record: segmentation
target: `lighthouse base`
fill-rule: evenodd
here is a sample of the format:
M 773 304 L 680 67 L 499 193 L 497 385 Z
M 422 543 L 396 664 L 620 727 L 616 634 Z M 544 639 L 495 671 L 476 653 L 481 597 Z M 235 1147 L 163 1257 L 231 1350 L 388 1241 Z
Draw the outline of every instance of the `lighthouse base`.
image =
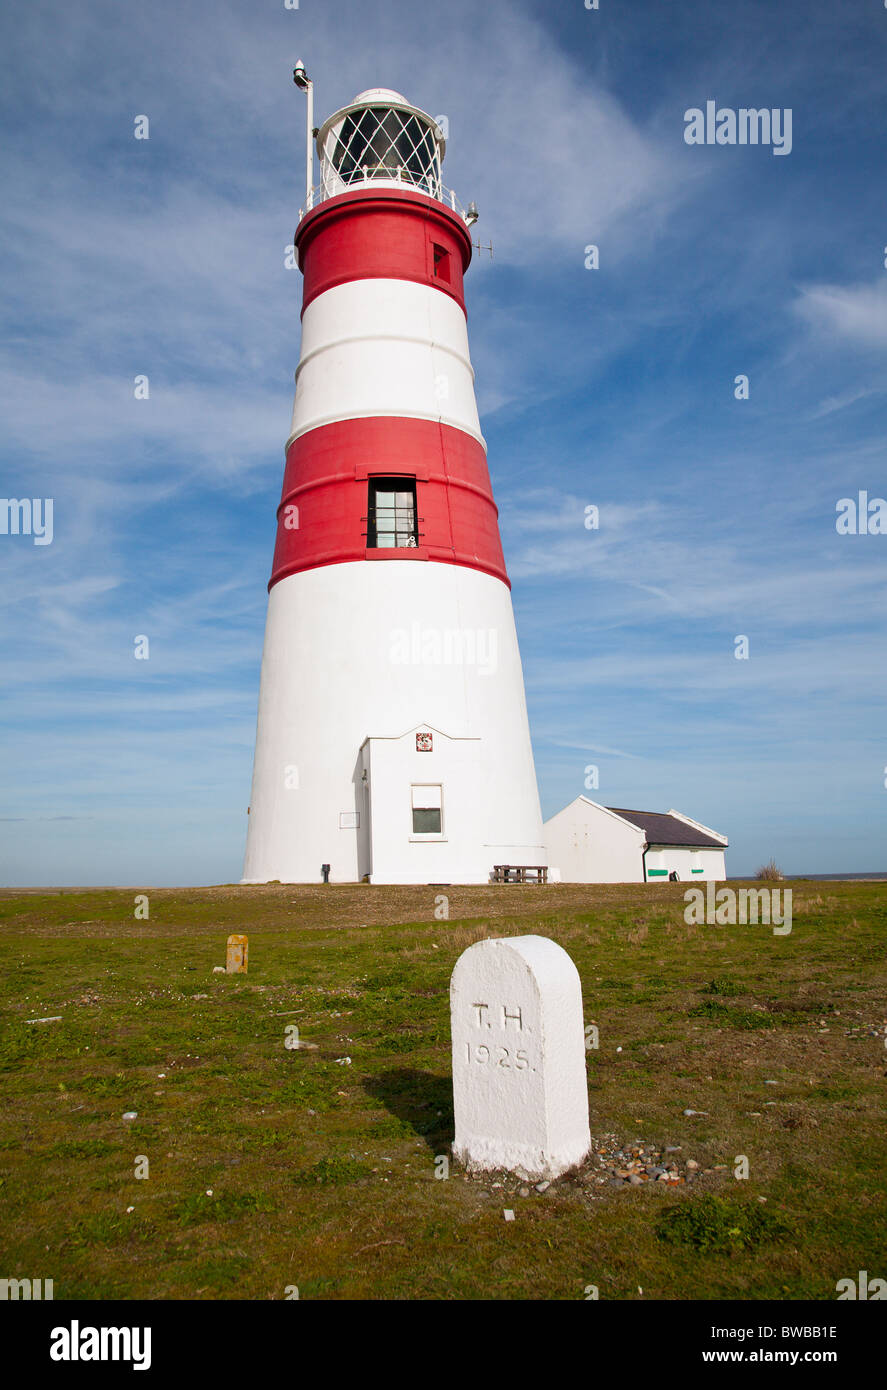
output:
M 496 864 L 546 864 L 541 818 L 510 592 L 502 580 L 465 566 L 399 559 L 322 566 L 286 577 L 271 589 L 262 674 L 254 779 L 243 882 L 321 882 L 327 864 L 330 881 L 398 884 L 487 883 Z

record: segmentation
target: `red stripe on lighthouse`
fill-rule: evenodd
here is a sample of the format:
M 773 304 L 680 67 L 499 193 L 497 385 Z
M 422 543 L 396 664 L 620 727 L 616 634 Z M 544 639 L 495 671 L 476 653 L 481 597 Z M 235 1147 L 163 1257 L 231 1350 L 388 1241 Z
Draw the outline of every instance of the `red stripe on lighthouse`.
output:
M 467 566 L 495 576 L 509 587 L 485 452 L 478 441 L 460 429 L 427 420 L 396 417 L 373 417 L 341 421 L 314 429 L 294 440 L 288 452 L 270 588 L 289 574 L 325 565 L 364 560 L 421 560 Z M 417 548 L 367 548 L 370 479 L 393 476 L 415 481 L 419 537 Z
M 324 201 L 304 217 L 294 238 L 304 279 L 303 310 L 322 292 L 349 281 L 367 278 L 403 279 L 432 286 L 453 297 L 464 311 L 463 275 L 471 259 L 471 237 L 462 219 L 443 204 L 424 195 L 391 188 L 383 189 L 356 189 Z

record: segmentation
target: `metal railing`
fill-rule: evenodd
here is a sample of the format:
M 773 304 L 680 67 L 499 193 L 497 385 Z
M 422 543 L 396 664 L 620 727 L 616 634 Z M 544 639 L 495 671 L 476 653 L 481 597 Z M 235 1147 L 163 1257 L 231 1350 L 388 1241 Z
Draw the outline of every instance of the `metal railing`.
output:
M 441 202 L 459 216 L 466 224 L 470 225 L 467 212 L 453 191 L 439 182 L 433 191 L 422 183 L 418 183 L 407 177 L 394 176 L 384 178 L 372 174 L 366 166 L 363 178 L 352 178 L 345 182 L 337 177 L 338 187 L 326 182 L 313 186 L 307 204 L 299 209 L 299 221 L 316 206 L 332 197 L 356 188 L 364 188 L 376 185 L 383 187 L 396 187 L 401 186 L 410 191 L 420 192 L 433 199 Z

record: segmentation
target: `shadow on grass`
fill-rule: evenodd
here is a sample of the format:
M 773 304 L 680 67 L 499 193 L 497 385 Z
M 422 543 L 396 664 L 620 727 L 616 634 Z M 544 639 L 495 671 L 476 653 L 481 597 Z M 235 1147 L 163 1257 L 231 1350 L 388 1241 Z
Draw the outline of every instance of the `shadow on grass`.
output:
M 413 1069 L 398 1068 L 365 1078 L 363 1083 L 365 1091 L 427 1143 L 432 1153 L 448 1152 L 454 1131 L 452 1080 L 450 1076 L 439 1076 Z

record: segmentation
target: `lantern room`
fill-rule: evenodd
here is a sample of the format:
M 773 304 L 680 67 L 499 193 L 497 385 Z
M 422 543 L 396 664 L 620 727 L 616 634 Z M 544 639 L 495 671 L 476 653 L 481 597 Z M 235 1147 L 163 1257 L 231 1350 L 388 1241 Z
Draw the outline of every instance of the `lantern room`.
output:
M 361 93 L 352 102 L 329 117 L 320 129 L 317 139 L 321 183 L 318 201 L 370 182 L 409 187 L 442 201 L 441 165 L 445 150 L 443 132 L 433 118 L 390 89 L 376 88 Z

